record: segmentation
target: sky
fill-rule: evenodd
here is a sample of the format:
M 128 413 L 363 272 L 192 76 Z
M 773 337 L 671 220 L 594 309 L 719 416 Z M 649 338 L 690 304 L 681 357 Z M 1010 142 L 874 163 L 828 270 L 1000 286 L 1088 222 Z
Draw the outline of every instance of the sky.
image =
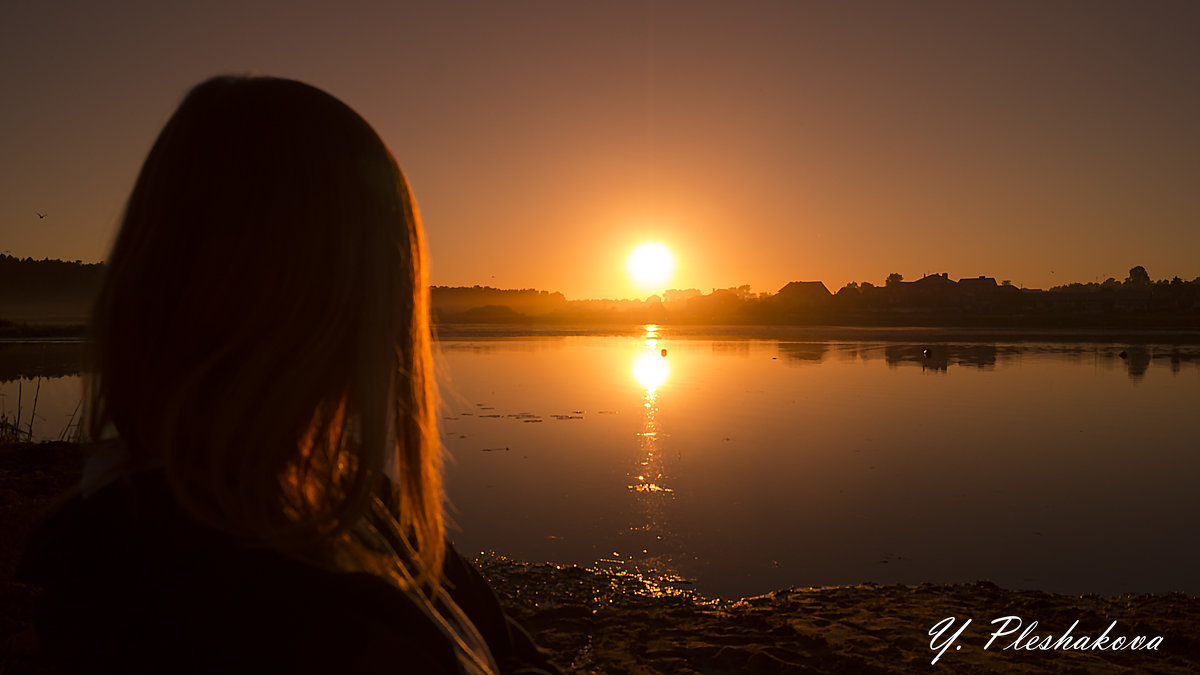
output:
M 773 292 L 792 280 L 823 280 L 832 292 L 851 281 L 881 283 L 893 271 L 911 280 L 942 271 L 954 278 L 988 275 L 1030 288 L 1124 276 L 1142 264 L 1154 279 L 1200 275 L 1200 3 L 1163 1 L 847 2 L 339 2 L 118 2 L 5 0 L 0 11 L 0 250 L 21 257 L 103 260 L 116 232 L 124 202 L 155 136 L 190 87 L 214 74 L 249 73 L 297 78 L 327 90 L 364 115 L 391 148 L 412 184 L 428 236 L 433 284 L 559 290 L 569 298 L 645 297 L 628 277 L 624 260 L 638 243 L 657 240 L 674 252 L 677 270 L 666 287 L 709 290 L 749 284 L 755 292 Z

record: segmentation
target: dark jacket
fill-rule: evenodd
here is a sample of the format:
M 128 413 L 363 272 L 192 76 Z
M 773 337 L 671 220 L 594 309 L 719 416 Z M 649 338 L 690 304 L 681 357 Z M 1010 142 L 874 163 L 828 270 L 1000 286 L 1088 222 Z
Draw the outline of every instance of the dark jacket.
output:
M 428 673 L 432 675 L 460 673 L 452 644 L 403 592 L 371 574 L 331 572 L 269 551 L 242 547 L 192 521 L 159 489 L 146 489 L 146 477 L 116 482 L 88 497 L 69 500 L 33 537 L 19 576 L 45 589 L 36 616 L 37 630 L 53 661 L 65 673 Z M 444 573 L 452 596 L 484 637 L 503 673 L 557 673 L 522 629 L 505 614 L 489 586 L 472 564 L 450 549 Z

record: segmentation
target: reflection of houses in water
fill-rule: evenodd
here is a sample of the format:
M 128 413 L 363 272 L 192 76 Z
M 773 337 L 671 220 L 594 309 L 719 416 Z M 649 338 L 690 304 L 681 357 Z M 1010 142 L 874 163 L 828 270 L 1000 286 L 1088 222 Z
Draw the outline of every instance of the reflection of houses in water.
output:
M 1123 359 L 1126 363 L 1127 371 L 1130 379 L 1137 381 L 1143 378 L 1152 361 L 1153 355 L 1151 349 L 1144 345 L 1132 345 L 1120 352 L 1119 357 Z
M 1023 353 L 1048 354 L 1060 355 L 1065 361 L 1079 363 L 1085 359 L 1099 358 L 1121 363 L 1131 379 L 1141 380 L 1155 362 L 1169 367 L 1172 373 L 1179 374 L 1187 363 L 1200 368 L 1200 347 L 1191 345 L 1128 345 L 1116 348 L 1085 343 L 1069 344 L 963 344 L 888 344 L 881 347 L 888 366 L 920 365 L 923 371 L 946 372 L 951 365 L 968 366 L 987 369 L 1017 358 Z M 869 350 L 859 350 L 861 358 L 869 358 Z
M 1130 379 L 1138 381 L 1144 378 L 1148 371 L 1156 362 L 1160 366 L 1167 366 L 1173 375 L 1177 375 L 1187 366 L 1195 368 L 1200 367 L 1200 346 L 1188 345 L 1126 345 L 1122 347 L 1107 347 L 1100 350 L 1100 355 L 1111 363 L 1119 363 L 1126 371 Z
M 1129 376 L 1129 380 L 1141 380 L 1146 374 L 1154 360 L 1170 367 L 1172 374 L 1178 374 L 1183 368 L 1184 363 L 1192 362 L 1196 357 L 1195 350 L 1186 350 L 1186 348 L 1143 345 L 1129 345 L 1116 356 L 1123 361 Z
M 780 356 L 784 358 L 785 362 L 794 365 L 806 363 L 821 363 L 830 346 L 825 343 L 778 342 L 778 349 Z
M 980 368 L 993 368 L 1001 358 L 1019 353 L 1020 347 L 1002 347 L 992 344 L 931 344 L 929 345 L 887 345 L 884 351 L 887 364 L 892 367 L 906 363 L 919 364 L 923 370 L 945 372 L 950 365 L 973 366 Z
M 909 345 L 890 345 L 885 348 L 885 358 L 888 365 L 894 367 L 903 363 L 919 363 L 923 370 L 929 370 L 943 372 L 947 370 L 950 362 L 949 352 L 944 345 L 935 345 L 928 347 Z

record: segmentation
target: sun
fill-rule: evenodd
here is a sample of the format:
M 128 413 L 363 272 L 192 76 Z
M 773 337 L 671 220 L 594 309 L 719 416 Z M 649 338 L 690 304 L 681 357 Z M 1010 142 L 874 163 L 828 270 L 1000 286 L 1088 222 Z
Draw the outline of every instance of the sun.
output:
M 641 244 L 633 250 L 627 260 L 627 269 L 633 281 L 643 288 L 659 288 L 671 277 L 675 267 L 675 259 L 669 249 L 661 243 L 652 242 Z

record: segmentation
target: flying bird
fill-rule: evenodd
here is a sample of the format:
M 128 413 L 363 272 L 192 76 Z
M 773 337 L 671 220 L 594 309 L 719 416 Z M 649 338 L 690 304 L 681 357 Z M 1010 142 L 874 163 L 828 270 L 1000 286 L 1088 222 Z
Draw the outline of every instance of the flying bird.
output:
M 47 214 L 35 211 L 35 212 L 40 220 L 45 218 Z

